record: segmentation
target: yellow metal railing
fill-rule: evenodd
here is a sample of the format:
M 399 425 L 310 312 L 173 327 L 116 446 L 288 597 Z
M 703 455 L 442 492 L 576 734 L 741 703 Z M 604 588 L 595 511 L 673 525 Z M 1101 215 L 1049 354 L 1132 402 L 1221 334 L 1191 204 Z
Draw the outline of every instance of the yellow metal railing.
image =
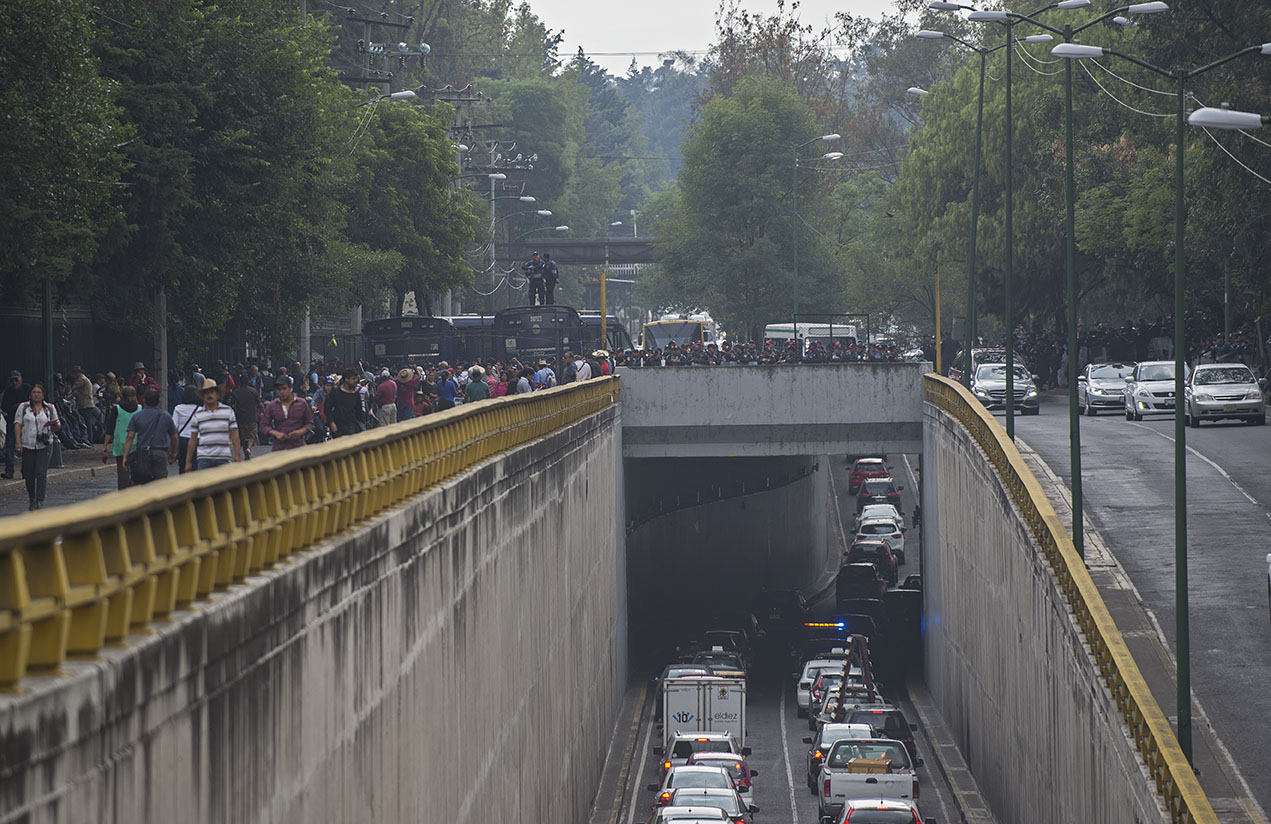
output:
M 13 690 L 28 671 L 55 670 L 70 656 L 91 655 L 151 622 L 290 556 L 491 457 L 571 425 L 616 403 L 619 379 L 610 377 L 525 395 L 500 398 L 331 441 L 109 494 L 87 502 L 0 519 L 0 689 Z
M 1182 824 L 1217 824 L 1218 819 L 1185 757 L 1174 732 L 1153 696 L 1066 530 L 1032 472 L 1025 465 L 1016 448 L 992 415 L 959 383 L 929 373 L 924 379 L 926 401 L 951 414 L 968 430 L 994 466 L 1048 560 L 1112 696 L 1173 821 Z

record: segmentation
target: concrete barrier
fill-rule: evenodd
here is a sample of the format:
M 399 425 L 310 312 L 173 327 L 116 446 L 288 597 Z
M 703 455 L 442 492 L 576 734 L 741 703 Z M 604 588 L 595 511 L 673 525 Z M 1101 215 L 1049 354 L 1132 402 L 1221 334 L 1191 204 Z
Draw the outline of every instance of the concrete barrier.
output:
M 624 412 L 624 455 L 635 458 L 658 458 L 848 454 L 917 453 L 921 449 L 922 376 L 929 366 L 917 363 L 830 363 L 763 366 L 628 368 L 621 369 Z
M 619 542 L 623 515 L 618 407 L 610 406 L 546 437 L 505 452 L 183 612 L 89 661 L 69 661 L 62 673 L 23 680 L 24 693 L 0 699 L 0 822 L 204 823 L 491 822 L 513 815 L 526 821 L 579 821 L 587 812 L 626 680 L 625 573 Z
M 1016 502 L 1032 493 L 1015 450 L 957 385 L 930 377 L 925 415 L 922 496 L 924 524 L 925 653 L 928 686 L 994 813 L 1002 821 L 1055 822 L 1217 821 L 1184 762 L 1158 708 L 1139 707 L 1129 728 L 1125 712 L 1134 696 L 1124 684 L 1138 675 L 1127 670 L 1111 691 L 1107 673 L 1127 665 L 1107 650 L 1102 637 L 1092 635 L 1103 605 L 1088 602 L 1082 612 L 1096 616 L 1092 622 L 1077 621 L 1069 598 L 1090 599 L 1080 580 L 1084 567 L 1062 578 L 1037 540 L 1038 530 L 1063 530 L 1043 497 L 1026 514 Z M 987 454 L 976 436 L 992 437 L 994 455 Z M 1169 768 L 1177 778 L 1159 781 Z

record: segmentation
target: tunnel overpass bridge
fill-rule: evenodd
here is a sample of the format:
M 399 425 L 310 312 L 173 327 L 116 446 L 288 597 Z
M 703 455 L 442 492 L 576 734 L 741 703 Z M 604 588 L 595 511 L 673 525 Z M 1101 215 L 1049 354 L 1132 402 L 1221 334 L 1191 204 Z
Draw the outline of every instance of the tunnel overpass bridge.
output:
M 832 549 L 821 460 L 856 448 L 919 451 L 923 459 L 925 650 L 929 684 L 987 798 L 1003 821 L 1217 821 L 1053 511 L 995 421 L 957 385 L 908 367 L 845 364 L 721 369 L 654 370 L 477 404 L 244 464 L 198 473 L 0 522 L 0 682 L 10 693 L 0 698 L 0 822 L 488 821 L 506 815 L 509 798 L 528 821 L 584 821 L 628 673 L 628 615 L 653 562 L 670 571 L 714 557 L 753 571 L 761 560 L 807 576 Z M 636 524 L 627 516 L 655 484 L 679 484 L 686 492 L 712 479 L 743 484 L 741 495 L 662 512 Z M 883 404 L 894 418 L 890 433 L 865 404 Z M 781 412 L 765 418 L 745 409 L 765 402 Z M 702 525 L 728 531 L 718 543 L 703 538 Z M 752 473 L 769 483 L 744 489 Z

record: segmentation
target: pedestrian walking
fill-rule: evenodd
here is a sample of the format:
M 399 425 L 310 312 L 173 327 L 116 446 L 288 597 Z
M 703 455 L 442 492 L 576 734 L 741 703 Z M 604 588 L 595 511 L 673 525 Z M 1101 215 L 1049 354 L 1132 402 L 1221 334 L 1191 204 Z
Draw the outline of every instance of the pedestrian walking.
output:
M 421 377 L 416 369 L 407 367 L 400 370 L 396 377 L 398 413 L 396 418 L 400 421 L 408 420 L 415 416 L 413 400 L 421 385 Z
M 536 388 L 542 389 L 551 388 L 557 385 L 555 372 L 551 368 L 546 360 L 541 360 L 537 364 L 538 368 L 533 377 L 533 383 Z
M 93 382 L 85 373 L 82 367 L 77 365 L 72 368 L 71 392 L 78 412 L 85 425 L 85 440 L 90 443 L 96 443 L 101 436 L 102 419 L 100 410 L 96 407 Z
M 448 368 L 438 373 L 436 384 L 437 398 L 437 410 L 441 411 L 454 408 L 458 393 L 457 385 L 451 376 L 451 372 Z
M 220 403 L 223 393 L 222 386 L 210 379 L 205 380 L 199 392 L 204 407 L 195 412 L 190 428 L 190 437 L 185 458 L 186 470 L 202 470 L 241 460 L 237 421 L 234 410 Z
M 117 489 L 122 490 L 131 486 L 131 477 L 126 465 L 124 448 L 127 434 L 127 426 L 132 417 L 138 410 L 136 388 L 124 384 L 119 391 L 119 403 L 112 405 L 106 419 L 102 460 L 105 464 L 111 456 L 115 459 L 117 474 Z
M 130 457 L 128 462 L 131 480 L 134 485 L 144 484 L 167 477 L 169 464 L 178 459 L 178 443 L 177 428 L 171 414 L 159 408 L 163 396 L 156 387 L 148 387 L 143 394 L 143 408 L 130 417 L 123 451 Z
M 249 384 L 247 374 L 240 374 L 237 385 L 232 391 L 232 405 L 235 412 L 238 429 L 238 435 L 244 460 L 251 459 L 251 448 L 259 441 L 258 430 L 258 422 L 261 410 L 262 402 L 259 392 Z
M 544 278 L 545 292 L 544 296 L 546 305 L 554 305 L 554 290 L 557 284 L 559 277 L 559 272 L 558 267 L 555 261 L 551 259 L 550 253 L 543 253 L 542 267 Z
M 395 424 L 398 418 L 398 384 L 391 377 L 388 369 L 383 369 L 380 374 L 374 393 L 377 420 L 380 426 Z
M 360 370 L 352 367 L 344 370 L 340 384 L 334 388 L 329 390 L 326 396 L 324 412 L 327 423 L 333 437 L 341 437 L 362 431 L 365 425 L 366 418 L 359 385 Z
M 296 396 L 290 380 L 286 375 L 280 375 L 274 380 L 275 398 L 265 407 L 264 418 L 266 431 L 273 440 L 273 452 L 297 448 L 304 445 L 308 436 L 314 429 L 314 417 L 312 409 L 307 401 Z
M 527 367 L 521 369 L 519 375 L 516 385 L 515 394 L 519 395 L 529 393 L 533 391 L 531 380 L 534 372 Z
M 0 410 L 3 414 L 5 429 L 5 469 L 0 478 L 13 479 L 17 441 L 15 437 L 15 416 L 17 408 L 30 398 L 31 387 L 24 383 L 21 372 L 14 369 L 10 374 L 8 384 L 0 395 Z
M 467 402 L 473 402 L 488 399 L 490 395 L 490 388 L 485 379 L 484 368 L 474 365 L 469 369 L 469 380 L 464 388 L 464 392 Z
M 530 260 L 522 265 L 522 269 L 528 280 L 530 305 L 543 305 L 546 298 L 543 264 L 538 251 L 534 251 Z
M 28 511 L 43 508 L 47 483 L 47 476 L 53 440 L 62 425 L 54 405 L 45 402 L 44 389 L 41 384 L 36 384 L 30 388 L 28 400 L 21 403 L 15 411 L 15 429 L 16 451 L 21 456 L 22 472 L 29 498 Z
M 177 431 L 178 442 L 176 451 L 178 472 L 183 475 L 186 470 L 186 462 L 183 457 L 186 453 L 188 448 L 190 429 L 194 415 L 202 405 L 195 387 L 187 384 L 184 388 L 179 403 L 174 406 L 172 414 Z

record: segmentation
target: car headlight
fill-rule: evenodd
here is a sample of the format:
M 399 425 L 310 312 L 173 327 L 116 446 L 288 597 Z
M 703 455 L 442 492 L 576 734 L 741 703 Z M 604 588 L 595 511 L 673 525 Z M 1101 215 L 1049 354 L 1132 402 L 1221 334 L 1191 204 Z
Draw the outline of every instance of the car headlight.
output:
M 1090 394 L 1098 396 L 1101 396 L 1105 394 L 1105 390 L 1097 387 L 1090 387 L 1089 390 Z
M 978 389 L 974 389 L 973 391 L 976 397 L 984 399 L 988 399 L 990 397 L 986 391 Z
M 1248 392 L 1245 397 L 1246 400 L 1261 400 L 1263 396 L 1261 392 L 1257 390 L 1253 390 Z
M 1194 395 L 1195 400 L 1209 402 L 1214 400 L 1213 396 L 1210 393 L 1199 392 Z
M 1151 392 L 1144 387 L 1138 387 L 1135 394 L 1145 397 L 1151 397 Z
M 1037 389 L 1035 387 L 1027 389 L 1026 397 L 1029 398 L 1037 397 L 1038 393 Z

